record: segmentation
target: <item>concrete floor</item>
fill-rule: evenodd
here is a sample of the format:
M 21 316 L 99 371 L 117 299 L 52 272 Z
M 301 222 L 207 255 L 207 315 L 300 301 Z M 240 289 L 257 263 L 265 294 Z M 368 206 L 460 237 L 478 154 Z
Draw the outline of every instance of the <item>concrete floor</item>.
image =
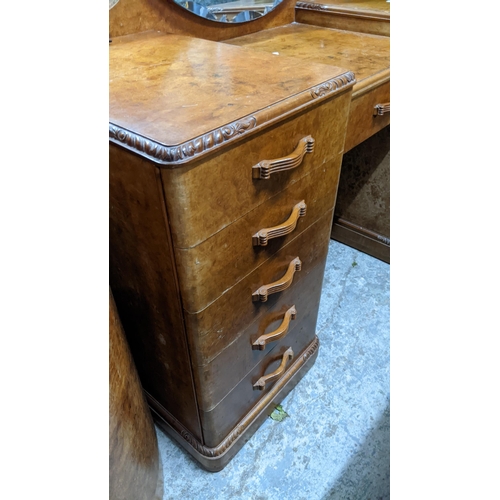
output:
M 335 241 L 331 241 L 326 268 L 317 326 L 320 348 L 316 363 L 281 405 L 290 416 L 279 422 L 269 418 L 228 465 L 219 473 L 204 472 L 191 458 L 157 428 L 164 478 L 164 500 L 224 500 L 228 499 L 257 500 L 377 500 L 389 498 L 389 409 L 390 393 L 389 372 L 390 350 L 389 330 L 390 306 L 389 288 L 390 266 L 378 260 Z

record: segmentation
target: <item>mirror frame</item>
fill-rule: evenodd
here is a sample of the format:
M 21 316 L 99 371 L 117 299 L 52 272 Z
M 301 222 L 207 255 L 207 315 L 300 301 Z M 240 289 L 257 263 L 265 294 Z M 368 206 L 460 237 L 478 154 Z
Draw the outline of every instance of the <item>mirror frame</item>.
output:
M 267 15 L 275 9 L 283 0 L 260 0 L 260 2 L 253 5 L 249 5 L 257 0 L 174 0 L 176 3 L 190 12 L 211 21 L 221 23 L 238 23 L 251 22 L 256 20 L 263 16 Z M 226 4 L 229 7 L 225 8 Z M 243 4 L 248 3 L 248 5 Z
M 109 12 L 109 35 L 110 39 L 121 36 L 134 34 L 152 30 L 162 32 L 188 36 L 215 41 L 221 41 L 292 23 L 295 21 L 295 6 L 296 0 L 284 0 L 274 9 L 264 16 L 250 22 L 238 23 L 222 23 L 207 20 L 195 15 L 179 5 L 173 0 L 120 0 Z

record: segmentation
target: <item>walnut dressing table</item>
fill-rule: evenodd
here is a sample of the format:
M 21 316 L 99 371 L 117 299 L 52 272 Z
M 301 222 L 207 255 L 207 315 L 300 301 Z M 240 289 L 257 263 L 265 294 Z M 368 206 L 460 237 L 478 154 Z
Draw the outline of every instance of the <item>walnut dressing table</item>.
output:
M 353 32 L 295 23 L 231 39 L 224 42 L 284 56 L 291 56 L 311 62 L 330 64 L 348 68 L 354 72 L 356 80 L 353 90 L 344 148 L 344 158 L 332 233 L 333 238 L 388 262 L 390 250 L 389 229 L 389 147 L 390 101 L 390 37 Z
M 213 472 L 223 468 L 288 392 L 297 384 L 315 360 L 319 344 L 315 328 L 354 81 L 353 73 L 340 67 L 275 55 L 253 49 L 179 35 L 151 32 L 111 38 L 110 57 L 110 284 L 155 421 L 205 468 Z

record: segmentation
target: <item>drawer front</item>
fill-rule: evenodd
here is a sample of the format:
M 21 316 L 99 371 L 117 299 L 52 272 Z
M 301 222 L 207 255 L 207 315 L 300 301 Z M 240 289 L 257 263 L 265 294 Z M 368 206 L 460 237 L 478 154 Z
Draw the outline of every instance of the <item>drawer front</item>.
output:
M 312 10 L 305 8 L 298 7 L 296 10 L 296 22 L 306 24 L 351 32 L 371 34 L 375 35 L 390 36 L 390 23 L 389 16 L 384 16 L 384 14 L 378 14 L 366 13 L 363 17 L 363 14 L 357 14 L 355 9 L 352 13 L 344 8 L 329 12 L 324 10 Z M 312 6 L 317 6 L 317 3 L 311 3 Z
M 358 97 L 354 96 L 351 105 L 347 129 L 345 144 L 345 153 L 386 126 L 390 124 L 390 113 L 386 106 L 381 108 L 378 115 L 373 113 L 377 105 L 389 105 L 390 101 L 390 82 L 387 82 Z
M 290 294 L 287 300 L 279 302 L 260 319 L 249 326 L 230 344 L 225 348 L 212 360 L 203 366 L 195 366 L 193 370 L 197 395 L 197 399 L 200 409 L 204 411 L 210 411 L 214 407 L 272 351 L 286 344 L 293 335 L 294 330 L 302 328 L 304 322 L 311 328 L 313 334 L 315 329 L 315 320 L 318 311 L 323 279 L 324 266 L 316 265 L 301 283 L 300 288 L 291 298 Z
M 178 248 L 191 248 L 229 225 L 281 191 L 285 190 L 314 169 L 343 152 L 345 129 L 352 92 L 350 90 L 308 110 L 240 141 L 221 153 L 176 169 L 160 169 L 174 244 Z M 302 139 L 309 136 L 315 140 L 313 153 L 305 153 L 300 164 L 291 169 L 271 174 L 269 179 L 253 178 L 253 167 L 266 160 L 290 157 Z
M 333 211 L 329 211 L 299 236 L 292 241 L 271 258 L 230 289 L 204 310 L 196 314 L 185 313 L 185 322 L 193 365 L 204 365 L 215 357 L 254 323 L 256 330 L 266 314 L 290 303 L 294 304 L 300 294 L 308 295 L 308 291 L 304 284 L 306 278 L 317 266 L 321 271 L 317 278 L 320 282 L 325 265 L 331 228 Z M 267 296 L 267 301 L 254 301 L 253 294 L 263 286 L 281 280 L 297 257 L 302 261 L 301 270 L 294 272 L 290 286 L 279 293 L 274 293 Z
M 176 249 L 176 257 L 184 309 L 192 314 L 202 310 L 217 299 L 223 293 L 254 270 L 320 218 L 326 212 L 334 207 L 339 178 L 342 156 L 338 155 L 335 159 L 327 162 L 304 177 L 284 191 L 271 198 L 224 229 L 195 247 L 190 249 Z
M 262 378 L 275 372 L 284 362 L 287 369 L 315 338 L 316 315 L 311 314 L 296 328 L 274 349 L 211 411 L 200 411 L 200 416 L 205 444 L 206 446 L 215 447 L 223 440 L 234 427 L 258 402 L 263 396 L 269 392 L 280 377 L 272 381 L 266 381 L 263 389 L 257 390 L 255 386 L 263 383 Z M 293 353 L 293 359 L 289 359 L 288 354 L 290 347 Z

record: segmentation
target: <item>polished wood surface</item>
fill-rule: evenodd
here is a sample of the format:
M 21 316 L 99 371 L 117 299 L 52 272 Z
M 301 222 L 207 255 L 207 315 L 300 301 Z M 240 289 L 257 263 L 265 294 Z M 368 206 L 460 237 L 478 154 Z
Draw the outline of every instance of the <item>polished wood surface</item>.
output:
M 313 62 L 336 65 L 349 68 L 355 73 L 356 81 L 353 90 L 344 150 L 347 151 L 391 123 L 387 108 L 384 115 L 374 115 L 375 106 L 383 103 L 387 106 L 390 100 L 390 40 L 386 37 L 358 33 L 354 33 L 299 24 L 292 24 L 229 40 L 224 42 L 261 51 L 269 52 Z
M 383 102 L 389 109 L 390 91 L 390 82 L 388 81 L 368 92 L 364 93 L 353 98 L 350 109 L 350 113 L 345 142 L 345 152 L 349 151 L 390 124 L 390 114 L 387 110 L 382 114 L 374 113 L 376 106 Z
M 320 220 L 278 252 L 270 259 L 232 287 L 206 308 L 195 314 L 186 313 L 185 318 L 191 353 L 197 364 L 205 364 L 207 359 L 212 358 L 251 324 L 262 319 L 267 313 L 286 300 L 288 296 L 307 293 L 307 289 L 301 285 L 312 268 L 321 265 L 322 247 L 325 243 L 324 233 L 318 229 L 327 223 L 326 218 L 331 225 L 333 214 L 329 211 Z M 293 281 L 293 286 L 280 293 L 269 295 L 265 302 L 253 302 L 252 294 L 264 284 L 272 283 L 281 279 L 291 263 L 297 256 L 301 262 L 301 271 L 294 272 Z M 326 232 L 329 236 L 330 228 Z
M 201 408 L 207 411 L 216 406 L 224 397 L 248 372 L 261 363 L 264 357 L 272 350 L 296 328 L 303 328 L 303 324 L 311 314 L 315 315 L 319 304 L 324 267 L 320 259 L 326 257 L 326 253 L 320 251 L 316 258 L 307 264 L 303 272 L 297 274 L 301 278 L 294 287 L 273 298 L 273 305 L 265 309 L 257 319 L 231 336 L 228 342 L 224 342 L 224 336 L 219 336 L 213 341 L 213 345 L 207 345 L 207 353 L 205 357 L 200 356 L 195 360 L 202 363 L 195 369 L 195 381 L 200 395 L 199 402 Z M 295 320 L 291 322 L 285 334 L 268 342 L 262 351 L 254 349 L 254 343 L 263 336 L 271 333 L 282 327 L 285 313 L 293 307 L 296 312 Z M 331 227 L 331 216 L 327 223 L 322 237 L 325 238 Z M 230 377 L 220 377 L 220 373 L 229 373 Z
M 149 394 L 148 401 L 158 425 L 189 453 L 207 470 L 211 472 L 217 472 L 224 468 L 229 462 L 264 422 L 274 410 L 293 389 L 310 369 L 318 356 L 319 340 L 316 336 L 311 343 L 301 355 L 296 357 L 292 364 L 283 377 L 274 384 L 271 390 L 258 400 L 257 404 L 240 420 L 232 430 L 217 446 L 211 447 L 204 445 L 197 440 L 167 411 Z
M 259 318 L 257 322 L 253 322 L 236 337 L 233 342 L 223 346 L 214 359 L 202 366 L 197 366 L 195 379 L 200 397 L 200 408 L 206 411 L 213 409 L 238 383 L 245 375 L 262 362 L 263 358 L 278 345 L 282 345 L 279 339 L 269 343 L 263 351 L 253 349 L 252 341 L 280 324 L 284 314 L 291 304 L 295 305 L 297 313 L 296 318 L 291 324 L 286 334 L 281 338 L 286 339 L 294 330 L 303 328 L 309 317 L 317 311 L 316 307 L 319 302 L 323 268 L 315 268 L 301 280 L 299 291 L 304 291 L 308 293 L 300 293 L 296 290 L 284 294 L 278 299 L 273 307 L 265 311 Z M 230 377 L 220 377 L 220 373 L 229 373 Z
M 288 25 L 225 41 L 225 43 L 271 53 L 279 53 L 280 57 L 292 57 L 312 63 L 331 64 L 338 67 L 347 68 L 354 73 L 356 80 L 353 90 L 353 98 L 369 89 L 374 87 L 373 77 L 377 76 L 379 80 L 388 78 L 390 66 L 390 38 L 360 33 L 354 33 L 302 24 L 294 23 Z
M 349 68 L 355 73 L 356 81 L 354 85 L 344 146 L 344 156 L 359 146 L 360 150 L 345 158 L 343 165 L 337 204 L 343 215 L 336 214 L 331 237 L 389 262 L 389 212 L 388 203 L 389 181 L 389 159 L 377 167 L 373 173 L 374 177 L 366 186 L 352 182 L 353 175 L 366 175 L 369 170 L 369 152 L 363 155 L 359 152 L 377 148 L 376 139 L 363 149 L 362 144 L 373 136 L 386 138 L 379 146 L 388 151 L 388 126 L 390 122 L 390 39 L 386 37 L 338 30 L 300 24 L 292 24 L 229 40 L 224 42 L 299 58 L 304 60 L 338 65 Z M 354 203 L 352 199 L 365 200 L 363 205 Z
M 240 447 L 239 436 L 250 436 L 273 401 L 286 393 L 309 368 L 318 350 L 315 327 L 354 79 L 353 74 L 333 65 L 319 65 L 226 44 L 148 32 L 119 40 L 110 50 L 110 195 L 111 279 L 141 377 L 158 421 L 206 468 L 218 471 Z M 283 325 L 284 314 L 295 305 L 295 319 L 286 329 Z M 255 235 L 266 229 L 274 236 L 257 245 Z M 253 348 L 252 344 L 265 334 L 271 335 L 262 350 Z M 290 348 L 295 358 L 283 364 L 283 357 Z M 265 383 L 259 391 L 253 387 L 263 376 Z M 266 176 L 266 161 L 272 167 Z
M 142 158 L 128 153 L 114 144 L 110 144 L 109 174 L 110 234 L 110 283 L 143 386 L 149 392 L 157 395 L 160 402 L 196 436 L 201 440 L 201 429 L 196 410 L 196 398 L 190 370 L 190 359 L 185 337 L 173 333 L 183 331 L 184 323 L 181 303 L 177 294 L 178 286 L 162 192 L 156 168 L 153 164 L 146 165 Z
M 163 477 L 156 435 L 151 414 L 149 410 L 123 330 L 111 292 L 109 298 L 109 496 L 110 500 L 161 500 L 163 496 Z
M 126 142 L 129 147 L 137 146 L 136 135 L 150 142 L 152 148 L 156 145 L 166 147 L 164 154 L 153 153 L 153 158 L 162 164 L 178 164 L 215 150 L 269 124 L 276 118 L 285 116 L 303 106 L 326 97 L 337 88 L 324 93 L 321 88 L 314 95 L 314 88 L 335 78 L 342 79 L 340 91 L 349 89 L 351 76 L 346 70 L 333 66 L 310 64 L 306 68 L 300 60 L 277 58 L 273 55 L 204 40 L 174 35 L 150 37 L 110 46 L 110 123 L 120 130 L 113 129 L 112 139 L 121 140 L 119 130 L 134 131 L 134 141 Z M 248 67 L 253 67 L 250 79 Z
M 296 16 L 295 20 L 300 23 L 357 32 L 388 36 L 390 35 L 390 4 L 384 0 L 306 0 L 304 1 L 298 1 L 296 5 Z
M 262 264 L 284 246 L 321 217 L 326 211 L 332 207 L 335 200 L 335 193 L 330 186 L 337 185 L 340 172 L 341 154 L 329 161 L 300 178 L 287 189 L 280 192 L 194 247 L 175 250 L 184 310 L 193 314 L 202 310 L 211 304 L 225 291 Z M 254 235 L 262 228 L 289 217 L 290 211 L 303 200 L 307 204 L 307 210 L 304 216 L 299 218 L 293 231 L 269 240 L 265 246 L 255 246 Z
M 300 356 L 315 337 L 316 315 L 309 314 L 303 320 L 298 328 L 294 329 L 254 368 L 239 383 L 222 401 L 209 411 L 201 411 L 200 413 L 206 445 L 210 447 L 215 447 L 224 440 L 237 425 L 243 415 L 249 413 L 262 397 L 272 390 L 273 384 L 266 384 L 262 390 L 257 390 L 254 386 L 261 378 L 276 371 L 282 363 L 284 354 L 290 347 L 295 354 L 295 358 Z M 288 363 L 288 369 L 292 363 Z
M 248 317 L 250 322 L 242 326 L 240 330 L 226 326 L 220 329 L 222 334 L 208 336 L 202 339 L 206 353 L 215 356 L 211 359 L 207 356 L 207 360 L 200 365 L 193 365 L 195 379 L 200 397 L 200 409 L 209 412 L 255 367 L 262 364 L 264 358 L 273 350 L 280 346 L 285 346 L 295 330 L 300 330 L 311 315 L 315 319 L 319 303 L 326 256 L 328 249 L 328 242 L 332 219 L 332 213 L 328 212 L 312 227 L 301 235 L 285 255 L 295 251 L 300 253 L 303 268 L 295 275 L 293 287 L 287 289 L 274 296 L 270 296 L 266 303 L 253 304 L 254 315 Z M 285 313 L 293 306 L 297 314 L 286 334 L 269 342 L 263 350 L 254 350 L 253 343 L 266 332 L 273 330 L 277 323 L 281 324 Z M 221 303 L 231 304 L 231 299 L 220 298 Z M 226 373 L 229 377 L 220 377 L 220 373 Z M 303 349 L 304 345 L 299 345 L 299 349 Z
M 319 166 L 342 153 L 351 95 L 350 90 L 321 105 L 314 105 L 292 117 L 240 142 L 237 147 L 228 148 L 218 155 L 213 155 L 202 162 L 193 162 L 191 168 L 179 169 L 162 169 L 161 173 L 171 222 L 176 229 L 172 237 L 176 248 L 191 248 L 223 229 L 276 195 L 290 188 Z M 315 139 L 314 153 L 305 155 L 300 166 L 294 169 L 274 174 L 267 180 L 252 178 L 252 167 L 263 159 L 283 156 L 301 137 L 314 131 Z M 184 210 L 176 210 L 176 200 L 181 197 Z M 213 179 L 210 183 L 210 196 L 207 196 L 207 179 Z M 302 200 L 305 196 L 297 199 L 292 204 Z M 291 201 L 283 199 L 287 206 Z M 261 221 L 252 234 L 260 227 Z
M 321 5 L 332 7 L 337 6 L 351 9 L 357 11 L 367 11 L 377 12 L 381 14 L 390 14 L 390 2 L 387 2 L 387 0 L 312 0 L 309 2 L 303 2 L 306 3 L 315 3 Z
M 172 0 L 120 0 L 109 12 L 109 34 L 110 38 L 153 30 L 168 33 L 184 35 L 216 41 L 234 37 L 293 22 L 295 15 L 295 0 L 285 0 L 265 16 L 250 22 L 234 24 L 213 22 L 195 15 L 178 5 Z

